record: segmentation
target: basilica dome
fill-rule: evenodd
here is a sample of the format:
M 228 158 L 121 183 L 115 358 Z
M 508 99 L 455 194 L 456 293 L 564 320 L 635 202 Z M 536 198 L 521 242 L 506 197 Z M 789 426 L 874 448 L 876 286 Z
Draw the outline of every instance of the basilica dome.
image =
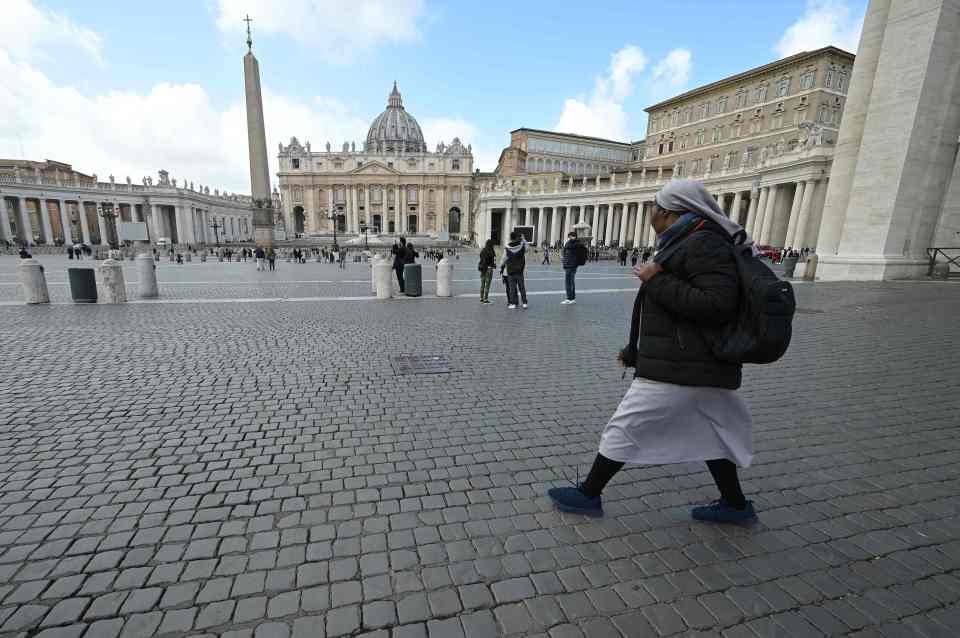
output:
M 421 129 L 415 118 L 404 110 L 401 96 L 395 83 L 389 96 L 386 110 L 376 117 L 370 126 L 366 140 L 366 152 L 398 151 L 405 152 L 426 152 L 426 147 Z

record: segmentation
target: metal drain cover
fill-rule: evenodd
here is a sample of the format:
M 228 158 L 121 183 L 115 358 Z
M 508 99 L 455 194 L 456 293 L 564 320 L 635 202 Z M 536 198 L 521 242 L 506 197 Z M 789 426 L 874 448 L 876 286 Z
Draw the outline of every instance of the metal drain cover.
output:
M 409 355 L 405 354 L 395 356 L 391 358 L 391 364 L 396 375 L 417 374 L 444 374 L 452 372 L 450 365 L 450 360 L 448 355 Z

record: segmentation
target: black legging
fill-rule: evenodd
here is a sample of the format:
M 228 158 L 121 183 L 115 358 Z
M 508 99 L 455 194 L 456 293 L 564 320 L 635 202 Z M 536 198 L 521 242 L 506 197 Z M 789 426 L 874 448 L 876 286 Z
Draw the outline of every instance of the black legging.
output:
M 706 461 L 707 465 L 724 501 L 736 509 L 743 509 L 746 505 L 746 500 L 739 481 L 736 464 L 727 459 L 715 459 Z M 595 497 L 601 494 L 606 485 L 619 470 L 623 467 L 624 463 L 609 459 L 598 453 L 588 476 L 580 487 L 582 493 L 589 497 Z

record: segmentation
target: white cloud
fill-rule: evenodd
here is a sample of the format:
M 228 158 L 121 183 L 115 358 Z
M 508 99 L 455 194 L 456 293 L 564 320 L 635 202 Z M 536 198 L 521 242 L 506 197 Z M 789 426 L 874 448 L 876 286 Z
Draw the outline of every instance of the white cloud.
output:
M 863 11 L 854 11 L 845 0 L 808 0 L 803 14 L 789 26 L 774 47 L 775 52 L 782 58 L 804 51 L 813 50 L 829 44 L 854 53 L 858 46 L 863 19 Z
M 621 140 L 627 138 L 627 116 L 622 105 L 633 91 L 632 78 L 643 71 L 647 64 L 647 56 L 635 45 L 628 45 L 613 53 L 606 75 L 595 78 L 594 88 L 589 98 L 582 96 L 566 99 L 559 119 L 554 129 L 558 131 Z
M 253 37 L 255 42 L 259 33 L 286 35 L 332 62 L 344 62 L 380 44 L 387 43 L 415 41 L 420 37 L 419 23 L 424 17 L 424 0 L 217 0 L 217 27 L 225 34 L 238 35 L 246 30 L 244 19 L 247 14 L 253 19 Z
M 619 140 L 630 140 L 631 120 L 623 105 L 633 95 L 637 78 L 642 75 L 648 66 L 649 60 L 642 50 L 633 45 L 628 45 L 613 53 L 606 75 L 596 78 L 593 90 L 589 98 L 582 96 L 566 99 L 559 120 L 554 129 L 559 131 Z M 689 79 L 691 67 L 691 52 L 686 49 L 674 49 L 654 64 L 651 74 L 641 84 L 648 98 L 663 97 L 665 92 L 672 93 L 685 86 Z
M 99 65 L 103 64 L 102 52 L 103 48 L 102 38 L 96 32 L 76 24 L 65 15 L 51 10 L 36 6 L 32 0 L 3 0 L 3 15 L 0 21 L 0 44 L 18 58 L 33 61 L 51 61 L 50 51 L 61 51 L 66 48 L 75 48 L 81 50 Z
M 46 75 L 24 62 L 15 61 L 0 48 L 0 74 L 9 90 L 0 92 L 0 144 L 0 156 L 58 160 L 70 163 L 79 171 L 96 174 L 103 180 L 111 173 L 121 182 L 129 175 L 137 184 L 146 174 L 156 178 L 157 169 L 168 169 L 173 177 L 235 192 L 249 193 L 249 182 L 245 111 L 241 102 L 218 111 L 204 88 L 196 84 L 159 83 L 146 93 L 119 91 L 89 96 L 73 87 L 54 84 Z M 310 105 L 264 89 L 264 105 L 272 178 L 275 185 L 277 143 L 295 134 L 302 142 L 309 139 L 317 151 L 327 139 L 339 146 L 344 140 L 361 140 L 369 124 L 338 101 L 317 97 Z
M 689 79 L 691 68 L 691 52 L 687 49 L 680 48 L 672 50 L 662 59 L 657 62 L 653 69 L 650 80 L 650 92 L 658 97 L 662 97 L 676 92 L 685 87 Z

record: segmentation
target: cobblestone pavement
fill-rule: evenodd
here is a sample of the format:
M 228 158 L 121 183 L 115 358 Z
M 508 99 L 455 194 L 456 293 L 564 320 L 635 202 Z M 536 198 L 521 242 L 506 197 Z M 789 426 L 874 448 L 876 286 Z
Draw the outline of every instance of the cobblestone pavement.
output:
M 150 636 L 445 638 L 619 636 L 956 636 L 960 625 L 960 383 L 956 361 L 960 336 L 960 286 L 918 283 L 798 285 L 801 308 L 789 357 L 774 365 L 747 369 L 743 393 L 755 416 L 756 463 L 741 476 L 761 518 L 751 529 L 691 522 L 688 507 L 715 497 L 710 478 L 701 464 L 627 468 L 615 478 L 605 495 L 606 518 L 594 520 L 556 513 L 544 490 L 588 469 L 603 425 L 628 384 L 612 360 L 625 339 L 632 296 L 625 292 L 585 294 L 578 306 L 559 306 L 559 296 L 537 296 L 527 312 L 480 306 L 472 299 L 356 303 L 343 301 L 17 306 L 0 307 L 0 334 L 5 344 L 0 386 L 0 636 L 98 638 Z M 397 376 L 390 357 L 413 353 L 449 356 L 451 373 Z M 194 286 L 202 298 L 215 294 L 213 284 Z

